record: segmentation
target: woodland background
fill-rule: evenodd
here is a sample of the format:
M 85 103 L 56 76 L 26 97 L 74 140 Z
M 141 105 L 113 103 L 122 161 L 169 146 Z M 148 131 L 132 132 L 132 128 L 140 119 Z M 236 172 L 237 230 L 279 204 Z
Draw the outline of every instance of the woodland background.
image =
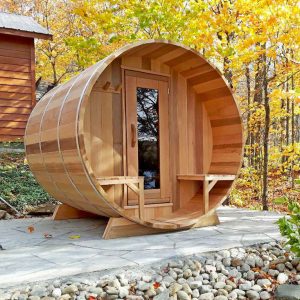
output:
M 300 170 L 300 1 L 294 0 L 115 0 L 1 0 L 0 10 L 32 16 L 36 20 L 53 34 L 53 41 L 36 41 L 36 59 L 37 77 L 56 85 L 67 80 L 71 77 L 109 54 L 117 48 L 127 43 L 142 39 L 161 38 L 179 42 L 195 49 L 220 69 L 232 87 L 239 103 L 244 121 L 246 145 L 242 170 L 230 197 L 231 204 L 253 208 L 274 209 L 284 209 L 283 199 L 287 197 L 300 202 L 298 189 Z

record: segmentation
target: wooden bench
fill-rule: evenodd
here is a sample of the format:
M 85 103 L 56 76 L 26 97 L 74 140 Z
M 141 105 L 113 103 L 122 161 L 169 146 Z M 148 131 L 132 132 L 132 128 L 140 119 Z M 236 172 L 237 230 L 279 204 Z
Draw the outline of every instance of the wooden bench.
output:
M 129 187 L 132 191 L 138 195 L 138 202 L 139 216 L 141 220 L 144 220 L 144 208 L 145 204 L 144 195 L 144 177 L 142 176 L 137 177 L 131 176 L 114 176 L 112 177 L 101 177 L 97 178 L 97 180 L 101 186 L 114 185 L 125 185 Z
M 231 181 L 235 180 L 236 175 L 232 175 L 224 174 L 226 175 L 216 174 L 191 174 L 187 175 L 183 174 L 177 175 L 177 180 L 194 181 L 203 181 L 203 197 L 204 209 L 204 213 L 207 213 L 209 210 L 209 194 L 212 189 L 218 181 Z

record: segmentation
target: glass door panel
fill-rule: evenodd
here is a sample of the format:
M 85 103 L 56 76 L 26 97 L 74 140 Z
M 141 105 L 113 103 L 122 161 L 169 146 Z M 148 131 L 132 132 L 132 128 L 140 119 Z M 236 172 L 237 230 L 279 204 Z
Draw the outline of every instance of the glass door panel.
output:
M 159 93 L 158 89 L 153 89 L 141 87 L 137 87 L 136 91 L 137 99 L 137 124 L 138 146 L 138 156 L 139 176 L 144 176 L 144 189 L 160 189 L 160 175 L 159 152 L 159 103 Z
M 144 176 L 145 204 L 157 204 L 170 202 L 171 196 L 169 153 L 168 92 L 168 78 L 164 78 L 149 74 L 131 71 L 125 71 L 125 115 L 126 137 L 126 175 L 131 176 Z M 127 205 L 137 205 L 137 197 L 129 188 L 127 191 Z

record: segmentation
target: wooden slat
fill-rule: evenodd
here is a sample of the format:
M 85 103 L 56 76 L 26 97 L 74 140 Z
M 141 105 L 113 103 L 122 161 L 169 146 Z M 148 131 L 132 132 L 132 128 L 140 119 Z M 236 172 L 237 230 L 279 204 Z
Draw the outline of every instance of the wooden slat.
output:
M 165 73 L 153 72 L 141 72 L 141 69 L 135 68 L 129 68 L 125 70 L 125 76 L 132 76 L 137 78 L 153 80 L 163 81 L 167 82 L 169 81 L 169 77 L 164 75 L 166 74 Z M 132 69 L 136 69 L 137 71 L 132 70 Z
M 10 78 L 2 77 L 0 75 L 0 84 L 2 85 L 19 86 L 25 87 L 29 86 L 30 87 L 32 83 L 31 84 L 31 80 L 27 80 L 19 79 Z
M 23 139 L 23 134 L 19 135 L 8 135 L 0 134 L 0 141 L 4 142 L 9 141 L 7 142 L 16 141 L 22 141 Z
M 180 180 L 196 180 L 203 181 L 205 179 L 205 175 L 203 174 L 188 175 L 180 174 L 181 175 L 177 175 L 177 179 Z
M 21 58 L 30 59 L 30 52 L 16 51 L 13 48 L 8 50 L 9 49 L 5 49 L 1 48 L 1 43 L 0 45 L 0 56 L 2 56 L 14 58 Z
M 201 91 L 198 95 L 199 99 L 200 99 L 203 101 L 215 100 L 220 98 L 227 97 L 225 96 L 232 98 L 232 95 L 230 91 L 227 86 L 222 86 L 224 87 L 216 88 L 215 88 L 211 90 L 204 93 L 201 93 Z
M 30 80 L 31 78 L 29 73 L 20 72 L 12 71 L 8 71 L 6 70 L 4 71 L 0 69 L 0 79 L 1 77 L 3 78 L 20 79 L 26 80 Z
M 10 92 L 0 92 L 0 99 L 18 100 L 23 101 L 23 100 L 26 101 L 30 100 L 31 102 L 31 94 L 26 94 Z
M 0 125 L 0 131 L 1 135 L 5 135 L 18 136 L 23 136 L 24 134 L 25 129 L 16 128 L 12 128 L 2 127 Z
M 153 71 L 149 70 L 145 71 L 144 69 L 138 68 L 129 67 L 122 65 L 121 64 L 121 68 L 125 70 L 127 76 L 128 75 L 135 76 L 140 74 L 133 73 L 127 72 L 130 71 L 144 73 L 144 74 L 142 75 L 147 76 L 147 74 L 151 74 L 161 76 L 163 77 L 159 77 L 156 79 L 164 81 L 168 81 L 168 78 L 165 77 L 170 77 L 170 74 L 166 73 Z M 153 75 L 152 77 L 150 76 L 153 80 Z
M 20 58 L 14 58 L 1 55 L 0 56 L 0 64 L 5 64 L 9 63 L 13 65 L 30 66 L 30 59 Z
M 191 78 L 192 77 L 212 71 L 212 67 L 204 61 L 203 61 L 201 65 L 199 66 L 194 66 L 186 70 L 182 71 L 181 70 L 181 75 L 187 79 Z
M 145 206 L 144 208 L 145 203 L 144 186 L 144 179 L 145 178 L 141 177 L 139 179 L 139 218 L 142 220 L 146 219 L 145 218 Z
M 156 59 L 162 56 L 168 54 L 173 48 L 174 50 L 174 45 L 161 45 L 163 46 L 159 48 L 154 50 L 153 51 L 146 54 L 147 57 L 151 59 Z
M 230 148 L 238 149 L 243 147 L 243 144 L 241 143 L 232 143 L 228 144 L 221 144 L 215 145 L 213 146 L 213 150 L 222 149 L 229 149 L 227 148 L 231 149 Z
M 218 174 L 179 174 L 181 175 L 177 175 L 177 179 L 180 180 L 197 180 L 201 181 L 206 180 L 233 180 L 235 179 L 235 175 L 231 175 L 225 174 L 224 175 Z
M 193 88 L 194 88 L 197 93 L 203 93 L 211 91 L 211 90 L 223 87 L 225 84 L 222 78 L 217 77 L 214 79 L 205 81 L 205 82 L 194 84 Z
M 169 138 L 170 134 L 169 125 L 169 100 L 168 93 L 169 83 L 165 81 L 158 81 L 159 89 L 159 97 L 158 101 L 159 107 L 158 111 L 159 113 L 159 139 L 160 173 L 160 195 L 159 197 L 163 199 L 171 197 L 171 192 L 170 169 L 170 151 Z
M 32 92 L 32 90 L 30 86 L 27 87 L 23 86 L 13 85 L 9 85 L 1 84 L 0 82 L 0 92 L 20 93 L 22 93 L 27 94 Z
M 126 184 L 135 183 L 139 183 L 139 178 L 137 177 L 129 177 L 125 176 L 123 177 L 109 177 L 97 178 L 97 182 L 98 181 L 100 185 L 109 185 Z
M 9 121 L 6 121 L 0 120 L 0 127 L 3 128 L 15 128 L 24 129 L 26 126 L 26 122 Z
M 31 61 L 30 67 L 31 75 L 31 84 L 32 106 L 34 107 L 36 103 L 36 96 L 35 87 L 36 89 L 35 83 L 36 79 L 35 78 L 35 47 L 34 40 L 32 40 L 31 43 L 30 61 Z
M 1 107 L 0 110 L 0 114 L 27 114 L 29 115 L 31 111 L 31 108 L 14 107 Z
M 192 86 L 205 83 L 211 81 L 215 79 L 219 79 L 220 77 L 220 75 L 214 70 L 207 72 L 193 77 L 189 79 L 188 78 L 188 83 Z
M 30 40 L 27 38 L 20 37 L 14 36 L 4 35 L 0 33 L 0 48 L 4 49 L 9 50 L 13 49 L 15 51 L 19 51 L 27 53 L 30 53 Z
M 27 120 L 29 116 L 29 114 L 21 114 L 11 113 L 7 113 L 7 114 L 2 112 L 0 108 L 0 119 L 3 120 L 20 121 L 27 121 Z
M 219 180 L 211 180 L 213 181 L 209 182 L 208 188 L 208 192 L 210 192 L 216 184 L 218 181 Z
M 0 107 L 10 107 L 10 106 L 19 108 L 20 107 L 27 108 L 31 108 L 32 106 L 32 105 L 31 101 L 23 100 L 20 101 L 16 100 L 9 100 L 1 99 L 0 97 Z M 2 109 L 3 108 L 0 108 L 0 112 Z
M 196 56 L 196 54 L 192 52 L 188 51 L 186 51 L 186 52 L 172 59 L 165 62 L 168 66 L 173 67 L 177 65 L 182 63 L 184 60 L 185 62 L 187 61 L 195 58 Z
M 145 209 L 151 208 L 164 207 L 172 207 L 173 205 L 173 203 L 152 203 L 148 204 L 145 204 Z M 131 205 L 130 206 L 126 206 L 123 208 L 127 210 L 138 209 L 139 205 Z
M 10 71 L 16 73 L 22 72 L 20 73 L 26 73 L 30 71 L 30 67 L 29 66 L 21 65 L 17 65 L 9 64 L 9 60 L 8 59 L 7 63 L 1 63 L 0 66 L 0 70 L 5 71 Z
M 224 118 L 216 120 L 211 120 L 211 123 L 212 127 L 220 127 L 230 125 L 237 124 L 241 124 L 241 119 L 238 115 L 238 117 L 228 118 Z

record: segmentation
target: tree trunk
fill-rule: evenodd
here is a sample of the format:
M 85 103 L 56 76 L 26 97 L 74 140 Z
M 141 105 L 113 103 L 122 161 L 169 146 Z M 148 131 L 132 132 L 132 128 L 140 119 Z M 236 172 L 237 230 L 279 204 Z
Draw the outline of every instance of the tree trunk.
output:
M 265 53 L 264 56 L 263 77 L 264 104 L 265 114 L 265 127 L 263 139 L 263 177 L 262 196 L 262 200 L 263 210 L 268 210 L 268 173 L 269 151 L 269 143 L 270 121 L 270 112 L 269 99 L 268 92 L 267 63 L 267 59 Z
M 293 99 L 292 101 L 291 106 L 291 132 L 291 141 L 293 149 L 293 155 L 295 152 L 295 104 Z M 291 166 L 291 174 L 292 183 L 291 185 L 293 189 L 295 186 L 295 177 L 294 166 L 294 162 L 292 159 Z M 295 87 L 294 84 L 294 76 L 292 76 L 291 81 L 291 88 L 293 91 Z
M 247 108 L 248 106 L 247 115 L 247 136 L 246 145 L 249 146 L 249 150 L 247 154 L 245 151 L 245 156 L 248 156 L 249 164 L 251 165 L 253 164 L 252 149 L 252 133 L 250 132 L 250 128 L 249 124 L 250 124 L 251 113 L 250 109 L 251 101 L 251 87 L 250 82 L 251 82 L 249 66 L 247 66 L 246 69 L 245 74 L 246 78 L 247 90 Z

